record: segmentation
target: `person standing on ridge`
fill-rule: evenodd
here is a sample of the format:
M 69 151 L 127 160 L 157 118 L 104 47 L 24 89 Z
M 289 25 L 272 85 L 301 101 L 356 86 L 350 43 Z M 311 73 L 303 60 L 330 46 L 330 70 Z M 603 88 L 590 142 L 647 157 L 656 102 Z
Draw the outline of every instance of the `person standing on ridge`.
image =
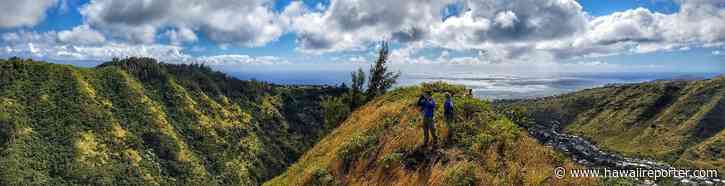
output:
M 426 93 L 425 95 L 425 99 L 422 105 L 423 116 L 424 142 L 424 146 L 427 146 L 429 141 L 429 136 L 433 137 L 432 138 L 432 144 L 435 146 L 437 143 L 437 137 L 435 127 L 434 117 L 434 113 L 436 106 L 436 104 L 432 97 L 430 93 Z
M 425 103 L 426 99 L 426 94 L 430 94 L 429 92 L 425 92 L 421 94 L 418 99 L 416 104 L 420 112 L 423 113 L 423 107 Z
M 451 93 L 446 93 L 446 99 L 444 105 L 444 117 L 448 128 L 448 132 L 446 138 L 446 142 L 451 143 L 451 141 L 454 135 L 455 135 L 455 131 L 453 126 L 454 120 L 454 105 L 452 97 L 453 97 Z

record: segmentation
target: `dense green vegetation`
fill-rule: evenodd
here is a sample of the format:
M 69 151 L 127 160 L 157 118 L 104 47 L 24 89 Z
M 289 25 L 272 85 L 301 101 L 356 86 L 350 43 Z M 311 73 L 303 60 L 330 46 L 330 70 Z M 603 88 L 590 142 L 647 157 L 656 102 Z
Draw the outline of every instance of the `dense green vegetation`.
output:
M 94 185 L 127 184 L 136 185 L 257 185 L 281 172 L 336 124 L 324 122 L 341 117 L 324 111 L 337 110 L 336 97 L 347 91 L 336 88 L 314 87 L 288 87 L 235 79 L 200 65 L 175 65 L 159 63 L 150 58 L 130 58 L 105 63 L 95 68 L 81 68 L 22 59 L 0 60 L 0 168 L 0 184 L 5 185 L 89 184 Z M 320 105 L 322 98 L 329 99 L 325 104 Z
M 531 100 L 523 100 L 503 102 L 497 105 L 501 110 L 514 109 L 525 115 L 517 118 L 529 118 L 532 122 L 519 122 L 525 124 L 548 124 L 553 120 L 560 121 L 564 126 L 565 132 L 576 134 L 588 138 L 604 149 L 628 155 L 662 160 L 681 167 L 691 167 L 713 169 L 725 172 L 725 119 L 725 75 L 711 79 L 695 81 L 658 81 L 639 84 L 615 85 L 585 90 L 560 96 Z
M 352 113 L 342 124 L 307 152 L 283 174 L 269 181 L 264 185 L 543 185 L 582 185 L 603 184 L 598 179 L 555 179 L 551 172 L 557 165 L 569 168 L 579 167 L 565 156 L 539 144 L 524 131 L 506 117 L 495 113 L 488 102 L 469 97 L 455 96 L 456 124 L 449 128 L 439 119 L 436 123 L 440 137 L 454 130 L 458 134 L 449 141 L 443 140 L 437 149 L 422 147 L 422 118 L 416 106 L 417 96 L 426 91 L 433 91 L 436 102 L 442 103 L 444 98 L 443 93 L 448 92 L 458 95 L 467 95 L 464 87 L 438 83 L 419 86 L 402 88 L 391 91 L 372 100 Z M 438 107 L 436 118 L 442 118 L 442 107 Z

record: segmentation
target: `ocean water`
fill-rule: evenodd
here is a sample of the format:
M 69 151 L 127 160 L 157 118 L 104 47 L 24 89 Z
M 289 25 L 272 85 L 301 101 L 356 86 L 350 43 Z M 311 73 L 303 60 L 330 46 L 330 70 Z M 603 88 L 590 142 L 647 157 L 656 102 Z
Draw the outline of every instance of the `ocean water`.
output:
M 530 98 L 550 96 L 572 92 L 579 90 L 603 86 L 609 84 L 617 84 L 636 83 L 657 80 L 686 79 L 702 79 L 709 78 L 719 75 L 714 73 L 665 73 L 661 72 L 653 73 L 632 72 L 622 73 L 568 73 L 527 75 L 493 74 L 458 73 L 445 76 L 438 76 L 434 74 L 412 74 L 401 81 L 404 84 L 415 84 L 423 82 L 438 81 L 442 81 L 455 84 L 461 84 L 473 89 L 474 96 L 485 99 L 509 99 Z
M 635 72 L 641 69 L 624 69 L 631 72 L 592 72 L 599 69 L 565 69 L 548 66 L 542 66 L 530 65 L 526 66 L 504 65 L 431 65 L 410 64 L 391 66 L 393 70 L 403 73 L 396 86 L 409 86 L 427 82 L 443 81 L 448 83 L 464 85 L 472 89 L 474 96 L 483 99 L 509 99 L 532 98 L 550 96 L 572 92 L 579 90 L 613 84 L 636 83 L 657 80 L 686 79 L 703 79 L 725 74 L 724 70 L 714 69 L 709 72 Z M 254 65 L 239 67 L 228 67 L 210 66 L 214 69 L 223 72 L 240 79 L 248 80 L 253 79 L 266 82 L 285 85 L 337 85 L 344 83 L 349 85 L 350 73 L 353 69 L 362 68 L 366 72 L 369 64 L 340 65 L 302 64 L 290 64 L 286 65 Z M 82 67 L 93 67 L 99 63 L 85 62 L 83 63 L 66 63 Z
M 449 71 L 438 72 L 434 71 L 426 72 L 403 72 L 396 86 L 406 86 L 419 84 L 423 82 L 430 82 L 441 81 L 454 84 L 464 85 L 472 89 L 475 96 L 482 99 L 512 99 L 541 97 L 555 95 L 612 84 L 636 83 L 657 80 L 682 79 L 703 79 L 721 75 L 717 73 L 684 73 L 654 72 L 650 73 L 638 72 L 577 73 L 553 73 L 549 72 L 543 73 L 534 72 L 522 73 L 511 73 L 479 72 L 472 70 L 461 70 L 453 72 Z M 306 70 L 302 71 L 253 71 L 230 73 L 231 75 L 241 79 L 254 79 L 279 84 L 338 85 L 342 83 L 349 84 L 350 72 L 338 70 Z

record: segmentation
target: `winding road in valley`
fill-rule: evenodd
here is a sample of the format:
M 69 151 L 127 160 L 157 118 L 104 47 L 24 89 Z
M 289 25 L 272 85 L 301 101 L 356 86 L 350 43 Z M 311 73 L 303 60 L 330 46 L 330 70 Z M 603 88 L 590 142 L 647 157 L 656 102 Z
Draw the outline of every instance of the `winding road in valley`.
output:
M 626 157 L 617 154 L 605 152 L 582 137 L 560 133 L 560 123 L 557 121 L 552 121 L 547 125 L 538 124 L 527 128 L 531 136 L 537 139 L 543 144 L 554 148 L 570 156 L 575 161 L 588 167 L 597 168 L 608 168 L 611 170 L 623 170 L 652 169 L 671 170 L 677 168 L 665 163 L 642 159 Z M 691 177 L 674 177 L 674 180 L 682 184 L 689 185 L 725 185 L 725 180 L 717 178 L 708 178 L 689 176 Z M 653 184 L 651 180 L 640 180 L 646 184 Z M 565 171 L 566 176 L 570 176 L 568 172 Z

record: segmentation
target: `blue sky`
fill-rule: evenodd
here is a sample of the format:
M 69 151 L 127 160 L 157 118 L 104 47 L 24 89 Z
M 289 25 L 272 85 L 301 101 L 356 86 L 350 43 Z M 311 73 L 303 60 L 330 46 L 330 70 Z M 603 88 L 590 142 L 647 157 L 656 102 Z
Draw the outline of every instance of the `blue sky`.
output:
M 619 1 L 584 0 L 575 1 L 541 0 L 504 1 L 494 0 L 467 1 L 463 0 L 443 0 L 436 2 L 374 0 L 370 1 L 354 0 L 297 1 L 285 0 L 209 1 L 79 0 L 43 0 L 31 2 L 2 0 L 12 9 L 0 14 L 0 58 L 15 56 L 82 65 L 96 64 L 114 57 L 147 56 L 173 63 L 202 62 L 228 71 L 261 66 L 314 69 L 337 68 L 346 69 L 351 66 L 365 66 L 375 58 L 374 51 L 379 40 L 391 41 L 393 50 L 391 58 L 395 64 L 438 65 L 507 65 L 577 71 L 640 71 L 723 72 L 725 64 L 725 0 L 670 1 L 666 0 L 641 0 Z
M 581 4 L 585 11 L 592 15 L 597 16 L 601 16 L 608 15 L 614 12 L 625 11 L 629 9 L 633 9 L 639 7 L 647 8 L 653 11 L 669 14 L 676 13 L 679 9 L 679 4 L 669 0 L 636 0 L 622 1 L 600 0 L 578 0 L 577 2 Z

